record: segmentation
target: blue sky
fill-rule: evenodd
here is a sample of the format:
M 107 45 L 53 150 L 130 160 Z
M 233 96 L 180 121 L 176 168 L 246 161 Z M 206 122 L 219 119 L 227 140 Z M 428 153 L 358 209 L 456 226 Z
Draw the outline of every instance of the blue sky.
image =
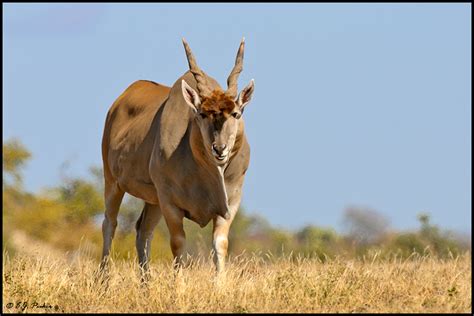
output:
M 254 77 L 256 86 L 253 100 L 245 112 L 246 131 L 252 151 L 250 167 L 245 180 L 242 205 L 249 213 L 259 213 L 278 226 L 293 229 L 309 224 L 341 228 L 343 210 L 349 206 L 367 207 L 378 210 L 390 219 L 392 227 L 406 230 L 417 227 L 416 213 L 429 212 L 437 225 L 467 232 L 471 227 L 471 4 L 190 4 L 3 4 L 3 140 L 17 136 L 34 154 L 25 171 L 25 188 L 34 192 L 59 183 L 61 166 L 68 161 L 66 173 L 73 176 L 87 176 L 90 165 L 101 165 L 100 143 L 107 110 L 123 90 L 135 80 L 145 79 L 171 85 L 188 69 L 181 38 L 185 37 L 193 50 L 200 67 L 224 86 L 233 64 L 240 39 L 246 37 L 244 70 L 239 79 L 239 90 Z

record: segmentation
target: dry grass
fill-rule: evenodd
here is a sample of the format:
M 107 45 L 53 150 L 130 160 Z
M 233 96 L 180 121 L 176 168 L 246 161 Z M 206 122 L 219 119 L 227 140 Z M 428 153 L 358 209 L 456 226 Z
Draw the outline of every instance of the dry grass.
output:
M 72 260 L 62 256 L 19 254 L 11 258 L 4 252 L 3 267 L 3 312 L 21 312 L 25 306 L 24 312 L 117 312 L 268 312 L 437 312 L 445 313 L 456 312 L 471 313 L 471 255 L 467 254 L 457 258 L 444 261 L 428 257 L 413 257 L 408 260 L 394 259 L 390 261 L 381 261 L 376 258 L 364 261 L 356 260 L 350 261 L 339 259 L 322 262 L 313 259 L 277 258 L 262 259 L 257 257 L 235 258 L 230 261 L 226 274 L 216 277 L 212 263 L 209 259 L 197 260 L 177 274 L 173 272 L 170 264 L 153 263 L 151 267 L 151 280 L 146 287 L 140 284 L 135 261 L 112 261 L 108 286 L 93 283 L 93 276 L 98 263 L 79 255 Z M 14 303 L 12 308 L 7 303 Z

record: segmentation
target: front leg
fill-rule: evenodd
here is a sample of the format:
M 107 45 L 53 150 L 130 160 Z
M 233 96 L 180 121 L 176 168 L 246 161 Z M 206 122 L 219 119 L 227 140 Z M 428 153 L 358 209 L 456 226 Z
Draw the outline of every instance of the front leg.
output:
M 213 240 L 214 258 L 214 262 L 216 266 L 217 271 L 220 272 L 224 271 L 225 265 L 225 260 L 227 255 L 228 245 L 228 236 L 230 227 L 233 220 L 238 210 L 239 202 L 235 205 L 230 207 L 230 218 L 226 219 L 220 216 L 216 216 L 213 221 Z

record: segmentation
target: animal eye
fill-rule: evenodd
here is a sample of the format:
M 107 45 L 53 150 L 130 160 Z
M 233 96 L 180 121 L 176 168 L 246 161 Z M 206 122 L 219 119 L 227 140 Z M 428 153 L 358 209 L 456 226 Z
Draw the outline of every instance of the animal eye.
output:
M 241 113 L 235 112 L 234 112 L 231 114 L 234 118 L 239 119 L 241 115 L 239 114 Z
M 198 114 L 202 117 L 201 118 L 205 119 L 207 116 L 206 114 L 201 112 L 201 113 Z

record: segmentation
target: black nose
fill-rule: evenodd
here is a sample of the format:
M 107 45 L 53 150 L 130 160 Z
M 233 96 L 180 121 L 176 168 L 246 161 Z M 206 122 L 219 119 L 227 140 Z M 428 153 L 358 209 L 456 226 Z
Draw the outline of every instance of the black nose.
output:
M 212 147 L 217 154 L 222 155 L 226 147 L 226 144 L 218 145 L 216 145 L 215 142 L 212 146 Z

